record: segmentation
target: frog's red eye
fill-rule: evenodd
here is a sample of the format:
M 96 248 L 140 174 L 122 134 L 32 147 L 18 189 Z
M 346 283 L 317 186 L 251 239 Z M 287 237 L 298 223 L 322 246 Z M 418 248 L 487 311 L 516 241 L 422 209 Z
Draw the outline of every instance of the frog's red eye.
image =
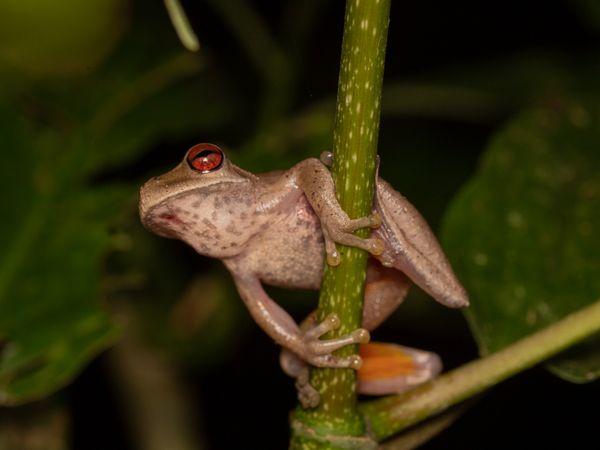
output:
M 188 164 L 192 169 L 201 173 L 207 173 L 217 169 L 223 164 L 224 156 L 220 148 L 212 144 L 204 143 L 202 144 L 197 144 L 189 150 L 186 159 Z

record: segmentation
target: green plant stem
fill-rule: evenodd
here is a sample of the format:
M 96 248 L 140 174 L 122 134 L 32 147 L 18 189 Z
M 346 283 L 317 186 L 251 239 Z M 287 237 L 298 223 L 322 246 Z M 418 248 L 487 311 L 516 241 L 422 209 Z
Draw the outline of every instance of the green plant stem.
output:
M 456 404 L 467 398 L 479 393 L 519 372 L 531 367 L 582 340 L 600 331 L 600 301 L 593 304 L 570 315 L 550 326 L 484 358 L 469 363 L 445 374 L 432 381 L 404 394 L 389 397 L 364 404 L 361 409 L 378 440 L 384 439 Z
M 371 213 L 379 126 L 380 104 L 390 4 L 389 0 L 367 1 L 347 0 L 334 133 L 334 162 L 332 170 L 339 202 L 351 218 L 361 217 Z M 353 369 L 312 369 L 311 384 L 319 391 L 321 398 L 319 406 L 311 410 L 297 409 L 293 430 L 292 449 L 374 448 L 375 442 L 365 436 L 365 427 L 357 408 L 355 387 L 357 375 Z M 319 302 L 319 315 L 321 320 L 331 313 L 337 314 L 341 321 L 341 327 L 325 338 L 346 334 L 360 327 L 361 323 L 366 263 L 368 255 L 362 250 L 338 246 L 342 263 L 336 267 L 326 267 Z M 357 351 L 357 346 L 349 346 L 335 353 L 341 356 L 347 356 Z M 358 233 L 364 237 L 369 230 L 362 230 Z

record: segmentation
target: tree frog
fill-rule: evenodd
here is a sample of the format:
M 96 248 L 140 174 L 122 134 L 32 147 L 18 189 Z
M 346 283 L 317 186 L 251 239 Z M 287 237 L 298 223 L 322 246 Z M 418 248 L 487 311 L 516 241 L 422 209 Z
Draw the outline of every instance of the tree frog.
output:
M 369 344 L 369 331 L 375 329 L 403 300 L 412 281 L 439 302 L 450 307 L 468 306 L 468 295 L 455 276 L 433 233 L 417 210 L 385 181 L 377 176 L 373 212 L 367 217 L 350 219 L 340 206 L 336 198 L 333 179 L 328 169 L 332 156 L 327 152 L 319 159 L 309 158 L 284 171 L 253 174 L 235 166 L 215 144 L 201 143 L 188 150 L 180 164 L 166 174 L 152 178 L 141 187 L 139 209 L 142 224 L 149 230 L 161 236 L 179 239 L 189 244 L 200 254 L 220 259 L 231 273 L 239 293 L 253 318 L 273 340 L 284 348 L 280 359 L 284 371 L 296 378 L 300 401 L 307 407 L 318 405 L 319 395 L 309 383 L 307 366 L 358 369 L 358 392 L 373 394 L 383 394 L 405 390 L 436 375 L 441 369 L 439 358 L 433 353 L 390 344 Z M 336 265 L 341 260 L 335 243 L 358 247 L 370 253 L 365 291 L 362 327 L 346 335 L 330 339 L 320 339 L 323 335 L 339 326 L 339 319 L 333 314 L 318 324 L 314 313 L 299 326 L 265 291 L 262 283 L 286 288 L 319 289 L 322 277 L 324 254 L 329 264 Z M 350 344 L 362 344 L 360 356 L 341 357 L 333 355 L 333 351 Z M 364 227 L 373 229 L 369 238 L 358 238 L 353 232 Z

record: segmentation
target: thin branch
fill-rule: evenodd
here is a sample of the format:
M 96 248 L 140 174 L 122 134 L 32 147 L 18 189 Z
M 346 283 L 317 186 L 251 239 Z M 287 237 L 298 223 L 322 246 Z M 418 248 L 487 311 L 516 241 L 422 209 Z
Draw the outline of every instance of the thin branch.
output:
M 186 15 L 179 1 L 180 0 L 164 0 L 165 5 L 173 25 L 178 36 L 185 48 L 191 51 L 198 51 L 200 47 L 198 39 L 192 28 Z
M 517 373 L 531 367 L 594 334 L 600 332 L 600 301 L 590 305 L 543 329 L 493 354 L 467 364 L 445 374 L 406 393 L 366 403 L 360 407 L 378 440 L 384 439 L 487 389 Z

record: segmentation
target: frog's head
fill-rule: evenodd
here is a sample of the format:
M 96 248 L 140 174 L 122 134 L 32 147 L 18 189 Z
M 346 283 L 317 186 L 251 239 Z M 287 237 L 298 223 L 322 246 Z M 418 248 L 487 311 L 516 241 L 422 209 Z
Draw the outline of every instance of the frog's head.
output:
M 200 143 L 188 150 L 180 164 L 170 171 L 147 181 L 140 189 L 139 213 L 143 225 L 151 231 L 165 237 L 180 238 L 188 226 L 190 205 L 207 194 L 222 193 L 236 190 L 232 186 L 251 182 L 256 176 L 239 168 L 230 162 L 218 146 L 207 143 Z

